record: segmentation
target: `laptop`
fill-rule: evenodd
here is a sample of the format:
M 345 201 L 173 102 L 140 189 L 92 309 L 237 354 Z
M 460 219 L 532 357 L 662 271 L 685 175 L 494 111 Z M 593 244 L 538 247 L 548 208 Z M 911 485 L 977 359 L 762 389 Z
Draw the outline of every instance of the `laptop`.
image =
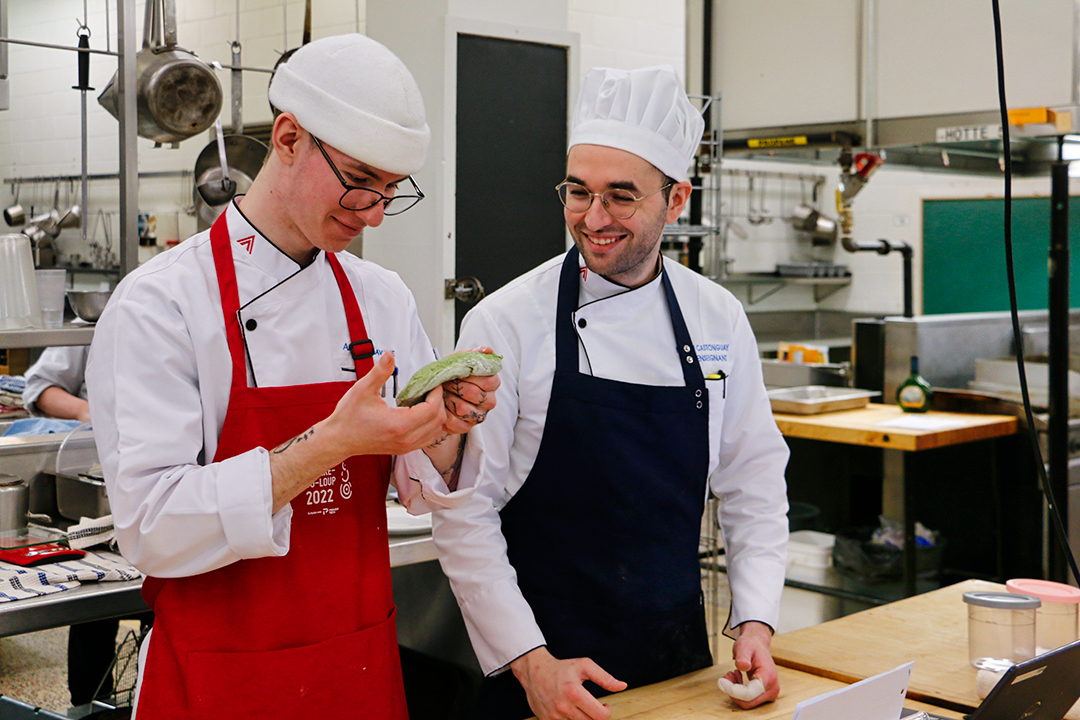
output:
M 1061 720 L 1080 696 L 1080 640 L 1043 654 L 1032 659 L 1010 667 L 974 712 L 967 716 L 967 720 Z M 902 717 L 914 714 L 915 710 L 905 709 Z M 932 720 L 945 720 L 937 716 L 928 714 Z
M 827 693 L 802 701 L 796 706 L 792 720 L 896 720 L 900 717 L 914 662 L 909 662 L 892 670 Z

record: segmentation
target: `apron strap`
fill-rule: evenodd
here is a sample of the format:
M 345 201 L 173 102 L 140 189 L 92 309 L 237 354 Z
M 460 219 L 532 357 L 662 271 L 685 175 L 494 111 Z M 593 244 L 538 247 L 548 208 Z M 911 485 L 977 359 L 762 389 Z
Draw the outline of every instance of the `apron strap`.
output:
M 675 337 L 677 349 L 685 383 L 687 387 L 697 390 L 704 390 L 705 386 L 704 376 L 697 361 L 696 354 L 682 313 L 666 269 L 661 258 L 661 267 L 662 281 L 667 300 Z
M 210 235 L 216 273 L 218 281 L 227 340 L 232 364 L 232 387 L 247 387 L 246 357 L 239 319 L 240 305 L 230 237 L 225 212 L 220 215 L 211 228 Z M 350 283 L 336 256 L 327 252 L 327 258 L 335 276 L 344 306 L 349 333 L 351 339 L 350 348 L 358 378 L 363 376 L 373 368 L 374 347 L 368 336 L 363 318 Z
M 239 319 L 240 308 L 235 270 L 226 218 L 227 210 L 219 216 L 212 226 L 210 233 L 211 245 L 219 288 L 226 334 L 232 365 L 232 388 L 247 387 L 247 377 L 244 346 Z
M 573 315 L 578 306 L 579 290 L 578 276 L 580 272 L 578 248 L 574 247 L 567 252 L 561 269 L 557 304 L 556 327 L 556 370 L 567 371 L 575 371 L 579 370 L 578 353 L 578 339 L 573 327 Z
M 578 339 L 573 327 L 573 315 L 578 306 L 580 266 L 578 249 L 574 247 L 567 252 L 560 274 L 556 321 L 556 369 L 560 371 L 575 371 L 579 370 L 578 353 Z M 696 390 L 705 390 L 705 383 L 688 330 L 665 266 L 661 263 L 662 281 L 672 323 L 680 365 L 686 386 Z
M 326 253 L 327 259 L 333 271 L 343 300 L 350 337 L 349 350 L 354 362 L 358 379 L 368 373 L 375 366 L 372 358 L 375 353 L 373 343 L 369 338 L 363 318 L 350 283 L 335 253 Z

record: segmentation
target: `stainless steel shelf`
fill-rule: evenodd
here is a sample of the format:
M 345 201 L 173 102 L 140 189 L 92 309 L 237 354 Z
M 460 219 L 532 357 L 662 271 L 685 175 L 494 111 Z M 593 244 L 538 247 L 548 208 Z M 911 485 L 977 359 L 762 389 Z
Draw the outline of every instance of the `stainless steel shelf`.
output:
M 80 346 L 89 345 L 93 339 L 94 325 L 66 323 L 62 328 L 33 328 L 13 330 L 0 330 L 0 348 L 11 349 L 59 346 Z
M 148 610 L 141 594 L 142 579 L 119 582 L 86 583 L 74 589 L 33 598 L 22 599 L 0 604 L 0 637 L 31 632 L 88 621 L 128 615 Z M 431 561 L 437 558 L 431 533 L 408 537 L 390 537 L 390 566 L 395 567 Z
M 665 226 L 663 232 L 663 236 L 668 237 L 688 237 L 692 236 L 697 237 L 706 237 L 717 234 L 720 229 L 712 226 L 680 224 L 670 224 Z
M 852 282 L 851 276 L 831 277 L 793 277 L 781 276 L 771 273 L 735 273 L 722 278 L 714 278 L 715 282 L 724 285 L 748 285 L 748 305 L 754 305 L 788 286 L 810 286 L 814 287 L 815 302 L 820 302 Z M 770 287 L 755 296 L 754 287 L 764 285 Z

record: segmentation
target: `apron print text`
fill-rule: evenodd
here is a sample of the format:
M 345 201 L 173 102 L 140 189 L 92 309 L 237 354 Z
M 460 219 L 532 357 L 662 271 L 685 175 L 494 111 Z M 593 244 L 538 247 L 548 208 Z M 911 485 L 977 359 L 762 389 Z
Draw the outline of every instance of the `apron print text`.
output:
M 305 492 L 305 501 L 308 515 L 334 515 L 340 508 L 336 506 L 339 497 L 343 500 L 349 500 L 352 496 L 353 490 L 349 478 L 348 469 L 342 465 L 338 465 L 322 474 Z

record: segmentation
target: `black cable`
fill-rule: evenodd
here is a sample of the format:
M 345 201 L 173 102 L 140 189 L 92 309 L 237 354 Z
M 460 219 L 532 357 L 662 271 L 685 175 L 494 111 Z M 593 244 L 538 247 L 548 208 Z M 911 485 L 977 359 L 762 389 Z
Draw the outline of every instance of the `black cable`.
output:
M 1069 545 L 1067 533 L 1051 491 L 1039 443 L 1029 394 L 1024 361 L 1021 328 L 1018 314 L 1016 286 L 1013 263 L 1012 231 L 1012 165 L 1009 122 L 1006 99 L 1003 52 L 999 0 L 991 0 L 993 9 L 997 70 L 999 105 L 1001 117 L 1004 160 L 1004 245 L 1014 342 L 1017 352 L 1017 366 L 1028 432 L 1036 461 L 1038 476 L 1055 532 L 1055 536 L 1061 544 L 1075 579 L 1080 585 L 1080 572 Z

